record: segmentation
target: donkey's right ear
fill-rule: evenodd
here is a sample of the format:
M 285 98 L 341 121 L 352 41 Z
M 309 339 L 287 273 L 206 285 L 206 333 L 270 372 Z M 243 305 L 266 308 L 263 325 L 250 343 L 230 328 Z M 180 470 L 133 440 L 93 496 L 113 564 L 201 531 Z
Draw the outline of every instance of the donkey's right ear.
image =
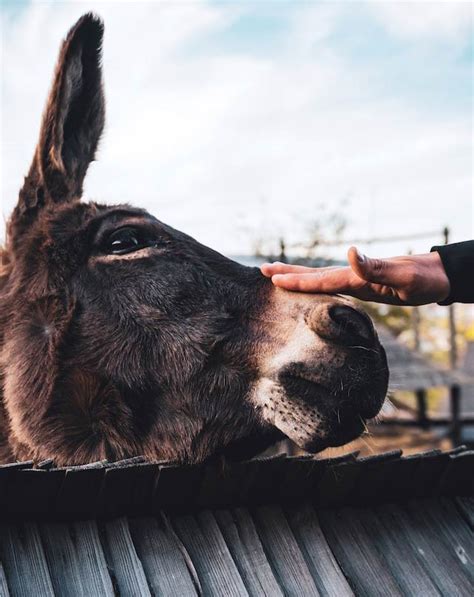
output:
M 31 167 L 20 193 L 19 201 L 13 219 L 25 217 L 29 221 L 43 204 L 60 203 L 70 201 L 81 197 L 83 181 L 90 163 L 94 158 L 104 124 L 105 105 L 102 86 L 101 53 L 103 34 L 103 22 L 96 16 L 89 13 L 80 18 L 68 34 L 61 48 L 52 86 L 43 117 L 39 141 Z

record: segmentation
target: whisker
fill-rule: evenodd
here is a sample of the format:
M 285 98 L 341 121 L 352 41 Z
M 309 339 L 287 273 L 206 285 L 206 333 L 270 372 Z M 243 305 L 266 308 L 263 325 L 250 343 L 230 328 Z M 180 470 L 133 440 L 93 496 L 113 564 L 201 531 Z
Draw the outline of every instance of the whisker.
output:
M 360 439 L 364 444 L 366 447 L 371 453 L 375 453 L 375 451 L 373 447 L 362 437 Z
M 364 434 L 371 435 L 371 433 L 369 430 L 365 420 L 359 415 L 359 418 L 363 426 L 364 430 Z
M 378 354 L 378 352 L 377 350 L 362 346 L 352 346 L 350 347 L 354 349 L 358 349 L 362 350 L 376 354 Z

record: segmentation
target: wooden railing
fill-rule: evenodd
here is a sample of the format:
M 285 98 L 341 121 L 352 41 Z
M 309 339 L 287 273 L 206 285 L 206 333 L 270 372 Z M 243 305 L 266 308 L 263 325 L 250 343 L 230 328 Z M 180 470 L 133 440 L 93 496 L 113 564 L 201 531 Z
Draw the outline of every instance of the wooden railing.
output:
M 461 387 L 457 385 L 450 386 L 450 412 L 449 416 L 432 416 L 428 415 L 426 390 L 422 389 L 415 392 L 417 403 L 416 409 L 410 409 L 410 413 L 415 410 L 414 416 L 410 419 L 397 417 L 392 417 L 380 420 L 380 424 L 387 426 L 416 427 L 427 430 L 433 427 L 444 427 L 448 428 L 448 435 L 454 447 L 460 445 L 462 440 L 462 428 L 469 425 L 474 426 L 474 415 L 468 416 L 461 416 L 460 410 L 461 398 Z

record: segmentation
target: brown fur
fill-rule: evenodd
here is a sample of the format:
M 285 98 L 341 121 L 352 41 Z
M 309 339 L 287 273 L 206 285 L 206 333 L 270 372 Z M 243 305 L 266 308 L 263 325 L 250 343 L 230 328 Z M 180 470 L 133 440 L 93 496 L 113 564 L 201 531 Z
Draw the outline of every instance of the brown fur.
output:
M 116 459 L 141 454 L 151 458 L 199 461 L 219 452 L 246 458 L 283 436 L 277 420 L 268 416 L 268 399 L 263 407 L 253 389 L 262 375 L 275 375 L 280 403 L 295 405 L 294 421 L 307 430 L 301 440 L 307 449 L 319 449 L 322 441 L 338 443 L 356 419 L 376 414 L 385 390 L 387 374 L 383 353 L 367 321 L 350 308 L 349 313 L 362 333 L 350 332 L 330 315 L 330 308 L 341 300 L 324 298 L 310 301 L 278 294 L 257 269 L 240 266 L 139 210 L 125 205 L 112 207 L 80 202 L 84 177 L 97 148 L 104 124 L 104 103 L 100 65 L 103 24 L 91 14 L 83 16 L 69 33 L 62 46 L 33 161 L 8 226 L 0 276 L 0 459 L 53 458 L 59 464 L 84 463 L 105 458 Z M 272 361 L 272 354 L 282 349 L 286 335 L 296 321 L 309 322 L 318 304 L 318 326 L 311 324 L 308 352 L 314 372 L 324 358 L 333 364 L 323 369 L 328 391 L 314 386 L 315 396 L 308 396 L 305 363 L 282 363 L 287 369 L 274 372 L 263 363 Z M 113 238 L 131 229 L 138 244 L 123 254 L 114 250 Z M 310 401 L 312 419 L 326 422 L 313 438 L 305 419 Z M 273 308 L 280 312 L 273 323 L 264 321 Z M 336 399 L 331 397 L 331 384 L 343 386 Z M 363 353 L 350 345 L 367 342 Z

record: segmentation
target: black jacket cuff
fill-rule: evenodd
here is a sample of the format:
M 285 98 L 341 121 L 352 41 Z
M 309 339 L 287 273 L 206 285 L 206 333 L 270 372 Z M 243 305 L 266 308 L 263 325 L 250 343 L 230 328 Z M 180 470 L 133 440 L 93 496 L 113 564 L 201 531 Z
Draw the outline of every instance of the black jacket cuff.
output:
M 431 248 L 431 252 L 436 251 L 439 253 L 442 262 L 450 283 L 450 292 L 448 297 L 443 301 L 438 304 L 443 305 L 449 305 L 454 302 L 469 303 L 474 303 L 474 240 L 447 245 L 435 246 Z

